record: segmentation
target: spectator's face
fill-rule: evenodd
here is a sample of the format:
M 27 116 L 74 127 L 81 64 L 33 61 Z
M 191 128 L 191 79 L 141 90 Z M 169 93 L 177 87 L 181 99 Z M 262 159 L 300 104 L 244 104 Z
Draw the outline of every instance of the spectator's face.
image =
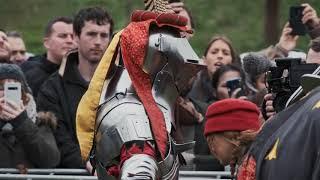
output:
M 72 24 L 67 24 L 63 22 L 57 22 L 53 24 L 52 28 L 52 32 L 48 37 L 44 38 L 44 45 L 47 50 L 48 56 L 50 56 L 55 59 L 52 60 L 60 61 L 60 63 L 62 59 L 65 54 L 72 49 L 76 47 L 75 46 L 73 38 L 73 28 Z
M 26 52 L 26 48 L 24 43 L 22 39 L 17 37 L 8 37 L 8 40 L 11 47 L 11 54 L 10 61 L 12 61 L 14 63 L 19 65 L 20 64 L 27 60 Z
M 212 43 L 205 57 L 204 58 L 204 62 L 206 63 L 207 67 L 210 77 L 211 77 L 214 72 L 223 65 L 230 64 L 232 63 L 232 57 L 230 48 L 227 43 L 226 44 L 223 40 L 219 40 L 219 39 Z
M 80 37 L 76 36 L 75 37 L 76 41 L 78 45 L 79 52 L 79 56 L 80 60 L 85 60 L 91 63 L 95 64 L 99 62 L 103 55 L 109 43 L 110 39 L 110 24 L 108 23 L 103 25 L 99 25 L 97 24 L 93 21 L 86 21 L 81 31 Z
M 217 85 L 216 96 L 219 100 L 223 99 L 230 98 L 228 93 L 228 89 L 226 85 L 226 82 L 229 80 L 237 78 L 241 78 L 240 73 L 236 71 L 226 71 L 219 79 L 219 81 Z
M 307 55 L 306 63 L 315 63 L 320 64 L 320 52 L 316 52 L 310 48 Z
M 257 77 L 255 84 L 256 86 L 256 89 L 260 91 L 266 88 L 266 80 L 265 73 L 261 74 Z
M 231 143 L 233 141 L 228 139 L 222 134 L 212 134 L 207 137 L 207 139 L 208 145 L 211 153 L 214 157 L 218 159 L 220 163 L 224 166 L 229 165 L 232 159 L 233 150 L 235 149 L 235 144 Z
M 10 45 L 8 41 L 7 35 L 4 32 L 0 31 L 0 60 L 1 62 L 6 61 L 8 61 L 10 57 Z

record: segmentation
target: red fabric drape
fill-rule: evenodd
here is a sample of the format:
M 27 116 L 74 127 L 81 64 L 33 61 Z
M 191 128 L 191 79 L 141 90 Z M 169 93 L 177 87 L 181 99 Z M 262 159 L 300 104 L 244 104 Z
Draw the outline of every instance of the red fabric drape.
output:
M 168 140 L 168 136 L 167 132 L 164 118 L 163 114 L 157 105 L 152 95 L 152 87 L 150 77 L 146 72 L 142 69 L 148 45 L 149 32 L 149 28 L 152 23 L 160 27 L 163 26 L 168 26 L 173 27 L 177 29 L 177 31 L 186 31 L 186 24 L 187 20 L 183 17 L 178 15 L 172 14 L 158 14 L 150 12 L 138 11 L 132 14 L 132 20 L 136 22 L 132 22 L 123 30 L 120 41 L 124 64 L 128 72 L 138 96 L 143 104 L 150 121 L 151 127 L 157 147 L 157 148 L 161 155 L 161 158 L 164 159 L 166 151 Z

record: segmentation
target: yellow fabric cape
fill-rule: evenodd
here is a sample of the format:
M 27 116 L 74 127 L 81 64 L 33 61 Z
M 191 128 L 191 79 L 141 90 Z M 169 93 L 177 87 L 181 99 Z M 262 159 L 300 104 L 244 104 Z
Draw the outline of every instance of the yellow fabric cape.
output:
M 87 161 L 91 148 L 92 148 L 93 142 L 96 118 L 97 108 L 99 104 L 100 98 L 101 93 L 106 76 L 113 58 L 116 53 L 117 48 L 122 30 L 115 35 L 106 51 L 103 56 L 92 78 L 87 91 L 83 96 L 78 106 L 76 116 L 76 125 L 77 135 L 80 146 L 82 159 Z

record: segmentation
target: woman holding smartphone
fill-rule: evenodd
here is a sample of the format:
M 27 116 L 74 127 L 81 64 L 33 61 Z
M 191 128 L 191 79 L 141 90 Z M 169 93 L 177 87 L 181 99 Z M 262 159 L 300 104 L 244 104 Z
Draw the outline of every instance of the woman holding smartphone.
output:
M 53 129 L 55 128 L 56 120 L 52 114 L 48 113 L 36 113 L 36 106 L 23 74 L 19 67 L 13 64 L 0 64 L 0 143 L 0 168 L 17 168 L 23 171 L 25 168 L 54 168 L 59 162 L 60 158 L 60 154 L 53 135 Z M 17 98 L 17 96 L 22 98 Z
M 212 79 L 212 85 L 215 90 L 216 90 L 213 94 L 216 98 L 216 100 L 220 100 L 228 98 L 234 98 L 247 99 L 246 95 L 248 94 L 248 89 L 245 82 L 245 74 L 243 70 L 237 66 L 231 65 L 226 65 L 221 67 L 213 74 Z

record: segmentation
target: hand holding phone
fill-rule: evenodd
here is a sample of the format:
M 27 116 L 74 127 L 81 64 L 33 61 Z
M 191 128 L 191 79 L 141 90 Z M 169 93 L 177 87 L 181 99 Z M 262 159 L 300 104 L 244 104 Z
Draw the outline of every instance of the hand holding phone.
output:
M 242 96 L 244 95 L 243 91 L 243 87 L 242 89 L 243 86 L 242 83 L 241 78 L 233 78 L 235 79 L 231 79 L 227 81 L 226 82 L 226 87 L 227 85 L 229 97 L 233 96 L 232 95 L 236 90 L 238 91 L 240 92 L 238 92 L 236 97 Z
M 292 29 L 291 35 L 305 35 L 307 30 L 306 29 L 306 25 L 302 22 L 304 6 L 292 6 L 290 7 L 289 16 L 289 20 L 290 26 Z
M 0 105 L 1 109 L 0 116 L 1 119 L 9 121 L 16 118 L 18 116 L 25 110 L 25 108 L 21 101 L 21 84 L 18 82 L 6 82 L 4 85 L 4 96 L 0 98 Z

